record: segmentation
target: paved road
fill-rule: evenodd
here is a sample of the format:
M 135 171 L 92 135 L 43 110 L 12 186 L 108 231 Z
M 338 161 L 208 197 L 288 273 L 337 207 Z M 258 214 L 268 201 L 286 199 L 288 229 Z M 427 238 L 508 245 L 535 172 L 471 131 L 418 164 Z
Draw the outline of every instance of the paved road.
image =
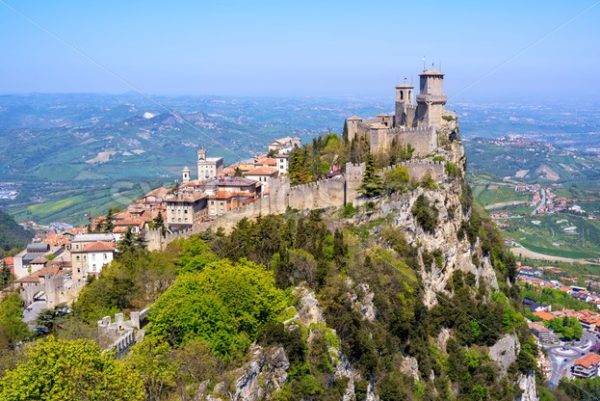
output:
M 34 301 L 28 308 L 24 309 L 22 321 L 27 323 L 28 327 L 32 330 L 36 328 L 36 324 L 35 322 L 39 314 L 42 310 L 46 308 L 46 301 Z
M 556 388 L 561 378 L 570 376 L 570 369 L 574 361 L 588 353 L 597 340 L 596 334 L 585 330 L 581 340 L 571 343 L 562 343 L 559 345 L 544 345 L 543 348 L 547 351 L 551 366 L 551 376 L 549 380 L 549 386 L 552 388 Z

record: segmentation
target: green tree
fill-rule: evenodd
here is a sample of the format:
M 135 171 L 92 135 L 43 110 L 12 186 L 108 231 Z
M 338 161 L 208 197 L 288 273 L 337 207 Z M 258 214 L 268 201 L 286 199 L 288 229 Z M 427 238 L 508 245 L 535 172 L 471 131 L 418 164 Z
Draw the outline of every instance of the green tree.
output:
M 21 319 L 23 311 L 21 298 L 15 293 L 10 293 L 0 304 L 0 336 L 4 337 L 7 341 L 9 346 L 14 346 L 16 342 L 26 339 L 31 334 L 27 326 Z
M 403 166 L 398 166 L 393 168 L 389 171 L 385 173 L 384 178 L 384 184 L 386 191 L 390 193 L 399 192 L 403 192 L 407 190 L 410 179 L 409 173 L 407 168 Z
M 117 250 L 122 256 L 125 255 L 131 256 L 136 254 L 140 251 L 146 251 L 146 246 L 144 238 L 142 234 L 137 234 L 132 231 L 131 227 L 129 227 L 121 239 L 117 244 Z
M 425 196 L 422 193 L 416 200 L 411 210 L 412 213 L 415 217 L 420 226 L 427 232 L 433 232 L 438 222 L 438 212 L 435 206 L 431 205 Z
M 383 191 L 383 182 L 381 178 L 375 170 L 375 161 L 373 155 L 369 154 L 366 159 L 365 173 L 364 174 L 360 189 L 360 193 L 368 197 L 379 196 Z
M 262 325 L 274 320 L 287 305 L 288 301 L 283 291 L 276 288 L 272 273 L 251 262 L 244 260 L 234 264 L 226 259 L 206 265 L 202 272 L 180 275 L 173 285 L 156 301 L 151 310 L 149 334 L 174 345 L 184 344 L 190 340 L 201 339 L 207 342 L 212 351 L 226 359 L 241 355 L 256 338 L 257 332 Z
M 163 236 L 166 234 L 166 227 L 165 225 L 163 216 L 161 212 L 159 211 L 158 215 L 149 224 L 150 228 L 155 229 L 160 229 Z
M 164 398 L 175 386 L 175 380 L 177 372 L 177 367 L 175 362 L 171 356 L 171 348 L 167 343 L 158 341 L 155 337 L 146 337 L 143 341 L 135 345 L 132 349 L 127 361 L 130 367 L 140 375 L 143 381 L 147 401 L 158 401 Z
M 58 340 L 51 336 L 32 344 L 27 348 L 25 360 L 17 365 L 14 369 L 8 370 L 0 382 L 0 399 L 7 401 L 29 401 L 33 400 L 50 401 L 84 400 L 121 401 L 144 401 L 144 392 L 143 383 L 138 373 L 117 361 L 108 353 L 103 353 L 95 343 L 85 340 Z

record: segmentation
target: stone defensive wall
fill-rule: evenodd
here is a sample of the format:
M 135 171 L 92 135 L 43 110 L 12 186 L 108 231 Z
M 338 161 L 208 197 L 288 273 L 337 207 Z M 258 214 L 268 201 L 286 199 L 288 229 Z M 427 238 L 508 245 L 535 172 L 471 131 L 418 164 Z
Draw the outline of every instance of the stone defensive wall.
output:
M 445 168 L 445 164 L 440 161 L 418 160 L 408 160 L 382 169 L 382 173 L 385 174 L 394 168 L 399 166 L 406 167 L 408 171 L 410 179 L 415 181 L 419 181 L 429 174 L 435 181 L 443 181 L 446 177 Z
M 152 250 L 162 249 L 170 242 L 178 238 L 186 238 L 209 229 L 213 231 L 221 229 L 228 233 L 244 218 L 251 219 L 271 214 L 282 214 L 289 208 L 301 210 L 309 210 L 343 206 L 348 203 L 359 203 L 359 190 L 365 170 L 365 163 L 357 164 L 347 163 L 345 174 L 301 185 L 291 186 L 287 178 L 271 180 L 269 186 L 269 195 L 259 199 L 252 203 L 233 209 L 211 221 L 199 223 L 188 229 L 162 235 L 160 229 L 151 229 L 146 232 L 147 249 Z M 411 180 L 420 181 L 428 174 L 435 180 L 440 181 L 445 179 L 445 168 L 442 162 L 418 160 L 410 160 L 382 169 L 380 174 L 384 174 L 397 166 L 407 167 Z
M 437 138 L 435 130 L 431 127 L 417 127 L 415 128 L 394 128 L 389 130 L 387 134 L 391 137 L 388 139 L 390 146 L 394 137 L 398 138 L 398 143 L 404 146 L 411 145 L 414 149 L 414 156 L 422 156 L 427 155 L 434 151 L 437 147 Z

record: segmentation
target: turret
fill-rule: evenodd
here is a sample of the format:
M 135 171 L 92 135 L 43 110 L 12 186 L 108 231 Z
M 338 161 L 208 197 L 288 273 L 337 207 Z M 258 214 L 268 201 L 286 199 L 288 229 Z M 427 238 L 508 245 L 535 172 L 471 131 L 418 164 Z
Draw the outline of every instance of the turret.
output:
M 207 155 L 207 151 L 204 147 L 200 147 L 197 152 L 198 159 L 199 163 L 201 160 L 202 162 L 206 161 Z
M 419 125 L 439 127 L 442 122 L 442 117 L 447 98 L 444 94 L 443 89 L 443 82 L 444 74 L 436 70 L 424 70 L 420 75 L 420 92 L 417 98 L 417 117 Z
M 406 82 L 396 85 L 395 113 L 395 127 L 404 126 L 411 126 L 413 118 L 410 110 L 413 106 L 413 101 L 412 101 L 414 85 L 410 84 Z
M 182 170 L 182 183 L 184 183 L 185 184 L 190 182 L 190 170 L 188 166 L 185 166 Z

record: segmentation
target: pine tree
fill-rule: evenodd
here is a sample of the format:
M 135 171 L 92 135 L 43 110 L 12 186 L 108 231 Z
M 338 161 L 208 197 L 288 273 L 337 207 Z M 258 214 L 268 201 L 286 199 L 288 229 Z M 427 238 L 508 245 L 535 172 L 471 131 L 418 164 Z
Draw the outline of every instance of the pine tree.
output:
M 111 232 L 114 228 L 114 212 L 113 208 L 110 208 L 106 216 L 106 219 L 103 225 L 103 231 L 106 232 Z
M 365 172 L 361 186 L 360 191 L 364 196 L 371 197 L 380 195 L 383 191 L 384 187 L 383 182 L 380 176 L 376 173 L 375 168 L 375 163 L 373 155 L 368 154 L 366 158 L 366 163 Z

